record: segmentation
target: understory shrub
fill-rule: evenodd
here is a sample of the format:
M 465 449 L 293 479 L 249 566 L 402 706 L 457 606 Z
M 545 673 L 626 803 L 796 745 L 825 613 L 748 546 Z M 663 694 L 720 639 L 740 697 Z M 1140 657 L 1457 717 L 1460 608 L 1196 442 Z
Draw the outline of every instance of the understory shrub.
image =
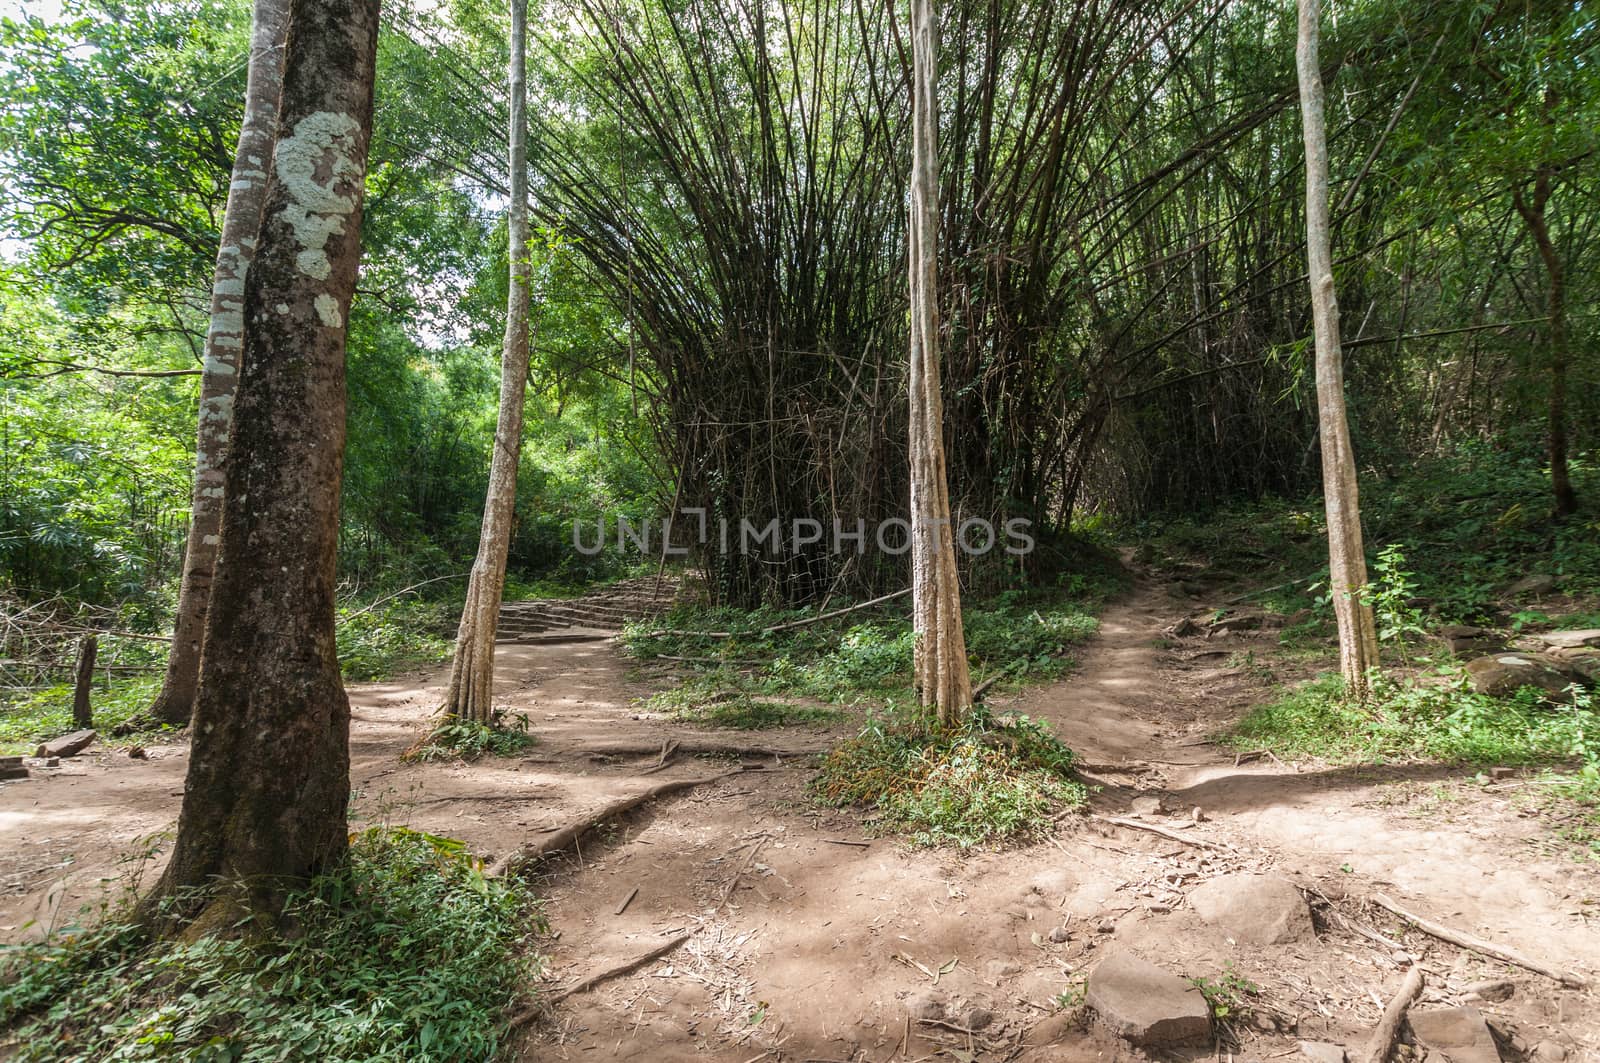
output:
M 283 937 L 208 937 L 195 942 L 149 941 L 138 929 L 112 921 L 93 929 L 63 929 L 41 944 L 7 947 L 0 957 L 0 1053 L 18 1061 L 180 1059 L 210 1063 L 253 1061 L 431 1061 L 492 1060 L 504 1053 L 511 1010 L 523 1000 L 541 965 L 528 940 L 543 925 L 537 903 L 515 879 L 488 879 L 459 842 L 399 828 L 373 828 L 354 837 L 348 862 L 290 899 L 281 922 Z
M 948 844 L 964 848 L 1042 831 L 1062 809 L 1082 806 L 1087 791 L 1071 777 L 1074 755 L 1043 724 L 1024 717 L 993 718 L 979 709 L 964 726 L 948 729 L 925 729 L 910 721 L 896 725 L 875 722 L 828 754 L 809 788 L 815 800 L 832 807 L 862 807 L 875 811 L 874 830 L 907 834 L 913 844 L 924 846 Z

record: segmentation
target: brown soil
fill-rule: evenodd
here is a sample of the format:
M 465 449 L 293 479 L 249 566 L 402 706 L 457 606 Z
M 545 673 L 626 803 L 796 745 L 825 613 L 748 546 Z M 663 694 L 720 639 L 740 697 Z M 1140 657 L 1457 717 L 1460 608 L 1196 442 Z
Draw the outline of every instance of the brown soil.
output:
M 674 953 L 554 1006 L 525 1033 L 523 1059 L 774 1060 L 954 1059 L 1109 1060 L 1137 1055 L 1055 1002 L 1115 944 L 1182 974 L 1215 980 L 1230 969 L 1261 987 L 1250 1017 L 1232 1024 L 1229 1045 L 1164 1053 L 1168 1059 L 1294 1057 L 1299 1039 L 1361 1045 L 1404 973 L 1389 949 L 1345 929 L 1340 914 L 1399 938 L 1430 972 L 1423 1002 L 1457 1002 L 1465 984 L 1495 975 L 1516 981 L 1510 1001 L 1477 1005 L 1507 1037 L 1507 1059 L 1548 1041 L 1568 1047 L 1572 1061 L 1600 1056 L 1597 997 L 1429 939 L 1367 902 L 1378 891 L 1436 920 L 1592 977 L 1600 954 L 1595 865 L 1577 862 L 1528 811 L 1538 787 L 1520 778 L 1481 787 L 1464 772 L 1427 766 L 1368 769 L 1279 764 L 1259 757 L 1242 764 L 1204 738 L 1261 698 L 1263 679 L 1234 655 L 1271 652 L 1272 638 L 1163 639 L 1162 633 L 1190 604 L 1144 580 L 1110 609 L 1074 676 L 999 703 L 1048 721 L 1091 767 L 1094 813 L 1125 816 L 1134 797 L 1161 795 L 1172 813 L 1146 813 L 1144 820 L 1216 843 L 1204 849 L 1089 818 L 1069 817 L 1050 839 L 968 857 L 866 837 L 856 816 L 818 809 L 805 799 L 806 758 L 856 725 L 750 733 L 695 731 L 643 713 L 635 701 L 671 674 L 638 669 L 607 642 L 502 644 L 497 693 L 512 711 L 526 713 L 541 741 L 522 757 L 473 763 L 401 763 L 441 695 L 437 673 L 351 689 L 357 815 L 452 836 L 492 859 L 614 799 L 666 780 L 709 775 L 730 765 L 687 758 L 643 777 L 666 738 L 802 753 L 743 758 L 753 770 L 655 802 L 597 835 L 542 874 L 550 926 L 548 991 L 642 954 L 676 934 L 694 935 Z M 94 751 L 0 788 L 0 937 L 22 940 L 113 901 L 175 823 L 187 756 L 184 746 L 150 748 L 148 761 Z M 1271 870 L 1297 881 L 1316 902 L 1318 941 L 1280 946 L 1242 946 L 1199 919 L 1182 897 L 1205 878 L 1239 869 Z M 908 1019 L 908 999 L 935 993 L 962 1027 L 979 1007 L 995 1017 L 975 1034 Z

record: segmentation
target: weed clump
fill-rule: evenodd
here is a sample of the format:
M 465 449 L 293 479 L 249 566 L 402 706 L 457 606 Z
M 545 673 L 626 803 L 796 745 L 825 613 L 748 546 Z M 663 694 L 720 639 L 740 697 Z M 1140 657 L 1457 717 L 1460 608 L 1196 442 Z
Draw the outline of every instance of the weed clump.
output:
M 873 724 L 829 753 L 809 787 L 814 799 L 831 807 L 866 807 L 876 812 L 875 828 L 884 833 L 902 833 L 918 846 L 953 845 L 961 849 L 1041 832 L 1061 810 L 1080 807 L 1087 797 L 1084 787 L 1070 776 L 1075 756 L 1039 722 L 1023 717 L 995 718 L 980 710 L 963 726 L 946 729 Z
M 347 863 L 290 898 L 280 926 L 294 928 L 293 938 L 211 937 L 191 943 L 149 940 L 138 928 L 113 922 L 95 929 L 63 931 L 42 944 L 9 947 L 0 952 L 0 1052 L 17 1061 L 187 1059 L 211 1063 L 277 1060 L 490 1060 L 504 1051 L 511 1012 L 537 977 L 542 961 L 529 950 L 530 935 L 542 925 L 537 904 L 518 881 L 488 879 L 460 842 L 399 828 L 374 828 L 354 837 Z
M 473 721 L 451 718 L 431 732 L 425 740 L 406 752 L 403 759 L 425 761 L 455 759 L 473 761 L 485 755 L 512 756 L 536 743 L 527 716 L 519 713 L 508 725 L 492 726 Z

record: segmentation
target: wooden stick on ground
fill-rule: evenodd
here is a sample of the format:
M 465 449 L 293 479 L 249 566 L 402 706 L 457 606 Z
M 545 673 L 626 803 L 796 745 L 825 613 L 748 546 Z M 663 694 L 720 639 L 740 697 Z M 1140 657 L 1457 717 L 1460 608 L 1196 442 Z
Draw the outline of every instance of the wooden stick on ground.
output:
M 553 853 L 573 845 L 599 824 L 663 796 L 721 780 L 742 773 L 742 768 L 711 776 L 665 782 L 604 806 L 599 811 L 569 824 L 540 841 L 524 845 L 494 862 L 485 873 L 491 878 L 514 872 Z
M 668 739 L 663 744 L 660 755 L 655 764 L 639 773 L 641 776 L 653 774 L 663 770 L 669 766 L 679 746 L 678 739 Z
M 1543 975 L 1571 988 L 1587 987 L 1587 980 L 1575 973 L 1562 971 L 1527 957 L 1513 950 L 1433 922 L 1408 911 L 1383 894 L 1377 894 L 1372 898 L 1376 904 L 1405 919 L 1432 936 L 1475 952 L 1493 957 Z
M 1195 847 L 1218 849 L 1229 849 L 1226 845 L 1190 836 L 1152 824 L 1130 819 L 1100 815 L 1093 815 L 1095 820 L 1127 828 L 1145 831 Z
M 1379 1024 L 1366 1045 L 1361 1056 L 1353 1063 L 1386 1063 L 1391 1052 L 1400 1026 L 1411 1003 L 1420 993 L 1423 986 L 1423 973 L 1420 967 L 1413 965 L 1397 993 L 1385 1009 Z
M 587 992 L 605 981 L 628 974 L 649 963 L 666 955 L 680 947 L 692 937 L 693 933 L 684 933 L 637 957 L 593 973 L 568 987 L 556 991 L 545 998 L 545 1003 L 557 1003 L 571 996 Z M 510 1026 L 514 1029 L 527 1024 L 537 1018 L 542 1011 L 542 1005 L 537 1005 L 521 1012 L 511 1020 Z
M 718 908 L 727 903 L 739 882 L 754 860 L 756 855 L 769 839 L 768 835 L 763 835 L 753 843 L 745 857 L 724 889 L 719 900 Z

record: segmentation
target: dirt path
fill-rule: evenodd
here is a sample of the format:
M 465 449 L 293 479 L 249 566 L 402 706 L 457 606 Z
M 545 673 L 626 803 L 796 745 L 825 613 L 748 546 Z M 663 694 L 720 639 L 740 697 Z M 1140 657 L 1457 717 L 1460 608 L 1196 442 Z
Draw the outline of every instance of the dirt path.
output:
M 1273 871 L 1329 898 L 1340 911 L 1398 930 L 1361 903 L 1381 891 L 1441 921 L 1591 974 L 1600 953 L 1593 868 L 1538 850 L 1545 836 L 1536 820 L 1520 814 L 1515 781 L 1445 800 L 1459 772 L 1309 769 L 1258 763 L 1241 767 L 1203 738 L 1260 696 L 1260 680 L 1231 657 L 1268 640 L 1164 640 L 1161 632 L 1191 606 L 1146 580 L 1112 608 L 1074 676 L 999 705 L 1049 720 L 1090 766 L 1094 812 L 1121 816 L 1160 797 L 1175 814 L 1144 811 L 1146 821 L 1208 839 L 1218 848 L 1197 848 L 1091 819 L 1065 821 L 1056 837 L 1028 846 L 964 857 L 866 838 L 856 817 L 817 809 L 805 799 L 805 762 L 783 757 L 745 758 L 755 770 L 648 805 L 546 872 L 551 989 L 632 958 L 687 932 L 694 936 L 669 956 L 561 1003 L 526 1035 L 525 1059 L 763 1060 L 924 1058 L 946 1046 L 994 1059 L 1066 1060 L 1130 1058 L 1121 1041 L 1053 1019 L 1056 999 L 1111 950 L 1126 949 L 1182 975 L 1217 980 L 1229 969 L 1262 987 L 1254 1019 L 1236 1028 L 1242 1059 L 1295 1054 L 1298 1039 L 1359 1044 L 1402 975 L 1388 949 L 1339 928 L 1320 912 L 1317 939 L 1267 946 L 1241 944 L 1201 920 L 1183 898 L 1198 884 L 1228 871 Z M 459 837 L 483 854 L 498 855 L 610 800 L 667 779 L 697 777 L 728 766 L 689 758 L 642 777 L 666 737 L 804 750 L 821 748 L 856 725 L 749 733 L 693 732 L 641 714 L 634 700 L 665 680 L 638 672 L 606 642 L 501 646 L 498 696 L 528 717 L 541 740 L 525 757 L 474 764 L 400 764 L 438 697 L 438 677 L 412 677 L 354 689 L 353 770 L 359 815 Z M 98 753 L 0 790 L 0 933 L 12 939 L 112 892 L 125 855 L 174 821 L 186 754 L 180 746 L 152 750 L 147 762 Z M 1479 1005 L 1527 1049 L 1539 1041 L 1565 1046 L 1576 1060 L 1600 1046 L 1595 997 L 1409 934 L 1405 946 L 1432 968 L 1430 999 L 1454 1002 L 1465 984 L 1494 974 L 1517 983 L 1509 1002 Z M 947 1026 L 912 1021 L 937 1008 Z M 1170 1058 L 1212 1058 L 1209 1047 Z

